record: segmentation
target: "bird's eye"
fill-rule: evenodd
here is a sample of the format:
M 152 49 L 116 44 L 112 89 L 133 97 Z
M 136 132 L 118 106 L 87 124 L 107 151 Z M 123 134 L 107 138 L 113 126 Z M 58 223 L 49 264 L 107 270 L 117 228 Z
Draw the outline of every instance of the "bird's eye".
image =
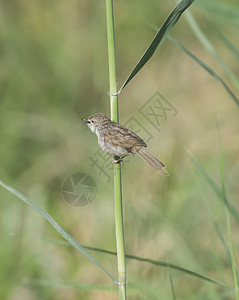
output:
M 92 120 L 90 121 L 93 123 L 96 121 Z

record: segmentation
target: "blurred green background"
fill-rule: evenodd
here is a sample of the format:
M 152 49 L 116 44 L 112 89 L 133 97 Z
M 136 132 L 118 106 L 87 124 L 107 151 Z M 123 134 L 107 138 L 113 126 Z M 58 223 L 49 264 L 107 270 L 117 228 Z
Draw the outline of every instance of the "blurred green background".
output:
M 105 165 L 106 176 L 89 159 L 97 157 L 98 144 L 96 137 L 79 120 L 96 112 L 109 114 L 108 79 L 105 9 L 105 1 L 42 1 L 12 1 L 0 1 L 0 162 L 0 179 L 15 188 L 45 209 L 67 231 L 81 244 L 115 251 L 113 187 L 111 177 L 112 171 Z M 225 242 L 229 246 L 225 208 L 207 183 L 193 166 L 187 151 L 191 153 L 206 170 L 212 179 L 220 186 L 220 161 L 217 119 L 221 138 L 225 170 L 226 193 L 231 204 L 239 211 L 238 195 L 239 161 L 239 128 L 238 107 L 220 83 L 170 41 L 166 41 L 156 54 L 122 92 L 119 97 L 120 122 L 124 124 L 133 118 L 149 133 L 148 151 L 163 161 L 171 176 L 166 178 L 160 177 L 138 157 L 127 158 L 122 170 L 126 249 L 127 253 L 173 263 L 206 275 L 232 286 L 233 280 L 226 248 L 216 229 L 218 225 Z M 43 218 L 0 187 L 1 208 L 0 213 L 0 299 L 58 299 L 95 299 L 118 299 L 117 289 L 106 275 L 84 256 L 70 247 L 49 240 L 63 240 Z M 150 25 L 160 26 L 175 5 L 174 1 L 122 1 L 115 1 L 115 19 L 118 86 L 122 84 L 152 39 L 155 33 Z M 170 281 L 171 275 L 177 299 L 235 299 L 234 291 L 193 277 L 181 272 L 132 260 L 127 260 L 129 299 L 173 299 Z M 201 0 L 194 3 L 190 9 L 201 29 L 231 72 L 239 76 L 239 55 L 227 47 L 220 34 L 224 35 L 238 51 L 239 6 L 238 1 Z M 238 97 L 238 87 L 215 57 L 208 52 L 197 38 L 183 14 L 171 35 L 217 72 Z M 90 205 L 78 208 L 68 204 L 62 197 L 62 186 L 66 177 L 78 172 L 88 174 L 95 180 L 97 187 L 96 197 Z M 140 109 L 159 91 L 176 111 L 176 115 L 168 112 L 167 118 L 161 118 L 158 130 L 140 114 Z M 117 276 L 116 257 L 90 251 L 92 255 L 113 275 Z M 238 224 L 231 218 L 233 240 L 237 256 L 239 243 Z M 68 283 L 77 283 L 77 287 L 68 286 Z

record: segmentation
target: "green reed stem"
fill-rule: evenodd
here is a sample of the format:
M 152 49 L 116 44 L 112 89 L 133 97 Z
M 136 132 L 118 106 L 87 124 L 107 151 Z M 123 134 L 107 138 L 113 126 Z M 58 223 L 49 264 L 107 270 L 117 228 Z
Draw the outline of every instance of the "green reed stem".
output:
M 117 250 L 118 273 L 119 291 L 119 299 L 121 300 L 126 299 L 126 267 L 125 258 L 124 235 L 123 217 L 122 196 L 121 173 L 121 167 L 120 163 L 114 164 L 114 189 L 115 211 L 116 242 Z M 107 30 L 108 50 L 109 72 L 110 97 L 111 117 L 112 120 L 117 123 L 119 122 L 118 106 L 117 85 L 116 76 L 115 53 L 114 21 L 113 14 L 113 0 L 106 0 L 106 10 Z

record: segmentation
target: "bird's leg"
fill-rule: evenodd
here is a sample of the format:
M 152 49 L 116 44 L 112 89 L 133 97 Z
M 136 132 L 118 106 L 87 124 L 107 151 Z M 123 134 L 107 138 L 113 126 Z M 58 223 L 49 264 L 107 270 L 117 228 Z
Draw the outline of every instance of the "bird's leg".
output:
M 120 158 L 116 160 L 114 159 L 112 160 L 112 164 L 114 164 L 119 163 L 123 161 L 124 160 Z
M 116 164 L 122 162 L 123 161 L 123 157 L 121 157 L 115 156 L 113 160 L 112 159 L 112 164 Z M 115 158 L 116 158 L 116 159 L 115 160 Z

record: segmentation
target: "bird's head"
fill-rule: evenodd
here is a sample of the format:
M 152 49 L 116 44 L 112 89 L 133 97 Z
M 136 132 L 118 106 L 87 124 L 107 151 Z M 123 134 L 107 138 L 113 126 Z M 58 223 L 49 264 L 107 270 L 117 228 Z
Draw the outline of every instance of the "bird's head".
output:
M 106 127 L 113 122 L 105 115 L 101 113 L 97 113 L 95 114 L 88 117 L 89 118 L 82 119 L 84 124 L 85 123 L 86 123 L 92 132 L 96 133 L 100 130 L 104 129 Z

